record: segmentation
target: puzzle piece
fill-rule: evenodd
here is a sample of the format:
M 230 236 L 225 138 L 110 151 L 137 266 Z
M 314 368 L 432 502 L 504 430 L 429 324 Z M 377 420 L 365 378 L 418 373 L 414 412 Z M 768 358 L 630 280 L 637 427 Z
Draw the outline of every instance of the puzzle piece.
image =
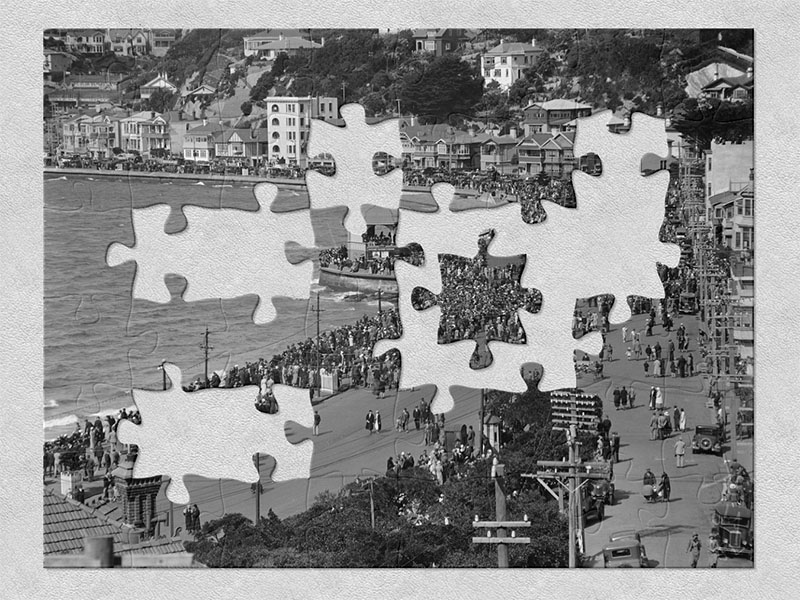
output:
M 443 284 L 441 294 L 435 294 L 423 287 L 417 287 L 412 292 L 412 303 L 417 310 L 423 310 L 437 304 L 442 310 L 442 318 L 438 332 L 438 342 L 442 344 L 471 339 L 477 343 L 470 363 L 473 368 L 490 365 L 493 359 L 487 343 L 494 341 L 513 343 L 525 343 L 525 334 L 517 319 L 517 309 L 523 309 L 535 314 L 541 305 L 541 296 L 537 290 L 524 290 L 519 288 L 519 278 L 525 263 L 525 256 L 499 257 L 488 254 L 487 248 L 495 234 L 492 230 L 481 235 L 478 240 L 478 254 L 474 260 L 452 255 L 438 255 Z
M 134 401 L 142 416 L 142 425 L 138 426 L 126 421 L 119 425 L 118 436 L 122 443 L 139 445 L 141 449 L 134 467 L 134 477 L 168 474 L 173 478 L 167 494 L 171 501 L 186 504 L 189 500 L 189 494 L 182 480 L 184 473 L 196 473 L 219 478 L 231 478 L 251 483 L 259 479 L 247 450 L 263 449 L 277 460 L 279 467 L 272 477 L 277 481 L 301 477 L 308 477 L 313 443 L 293 445 L 285 441 L 284 422 L 291 419 L 309 427 L 312 423 L 313 417 L 306 391 L 276 384 L 275 393 L 280 405 L 278 416 L 264 416 L 253 409 L 253 388 L 217 389 L 212 388 L 191 393 L 184 392 L 176 383 L 181 381 L 181 371 L 167 362 L 164 367 L 173 386 L 171 390 L 159 392 L 139 390 L 134 393 Z M 238 442 L 232 445 L 226 437 L 208 436 L 207 423 L 224 423 L 236 434 Z
M 256 324 L 271 321 L 276 315 L 271 296 L 307 297 L 312 265 L 307 262 L 290 268 L 282 241 L 264 233 L 281 230 L 284 238 L 310 241 L 308 215 L 303 212 L 286 213 L 278 216 L 267 209 L 268 199 L 262 196 L 269 188 L 258 186 L 260 212 L 250 214 L 234 210 L 216 211 L 195 207 L 185 208 L 194 224 L 187 231 L 167 236 L 160 233 L 160 223 L 166 220 L 167 208 L 160 205 L 134 211 L 134 225 L 137 236 L 136 245 L 132 248 L 116 243 L 108 248 L 107 261 L 111 267 L 130 259 L 137 260 L 138 266 L 133 292 L 135 297 L 164 303 L 169 301 L 162 279 L 167 269 L 185 276 L 189 284 L 184 296 L 187 301 L 209 298 L 230 298 L 256 292 L 262 299 L 253 317 Z M 162 262 L 164 256 L 171 257 L 168 268 Z M 196 259 L 201 255 L 207 258 L 202 263 Z M 241 234 L 236 236 L 228 235 L 232 230 Z M 277 191 L 272 185 L 272 199 Z M 247 269 L 245 274 L 236 272 Z
M 368 199 L 370 203 L 386 208 L 398 208 L 402 192 L 402 171 L 397 168 L 382 176 L 376 176 L 373 171 L 373 157 L 376 152 L 384 152 L 390 156 L 399 157 L 402 152 L 397 119 L 392 119 L 373 125 L 366 125 L 364 109 L 361 105 L 343 105 L 340 110 L 347 127 L 341 128 L 319 120 L 312 120 L 307 152 L 311 156 L 326 153 L 333 154 L 337 165 L 336 174 L 331 177 L 310 170 L 305 177 L 312 208 L 324 208 L 342 205 L 343 199 L 352 196 Z M 345 219 L 345 227 L 356 236 L 366 231 L 366 222 L 358 211 L 349 211 Z M 347 148 L 348 152 L 340 152 L 341 148 Z

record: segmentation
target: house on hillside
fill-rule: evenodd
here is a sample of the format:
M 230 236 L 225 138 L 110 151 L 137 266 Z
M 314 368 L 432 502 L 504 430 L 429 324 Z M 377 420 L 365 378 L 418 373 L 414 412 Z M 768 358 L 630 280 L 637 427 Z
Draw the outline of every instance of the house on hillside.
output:
M 279 54 L 284 53 L 289 56 L 293 56 L 305 50 L 310 50 L 322 48 L 323 44 L 299 37 L 282 37 L 277 40 L 265 44 L 259 49 L 258 56 L 268 60 L 274 60 Z
M 722 46 L 718 46 L 710 58 L 686 76 L 687 85 L 685 91 L 689 97 L 696 98 L 703 92 L 704 87 L 721 78 L 737 78 L 747 74 L 749 68 L 754 66 L 753 57 L 744 54 Z
M 49 50 L 44 50 L 43 71 L 44 81 L 61 81 L 75 59 L 69 54 L 65 52 Z
M 496 81 L 502 89 L 507 89 L 516 81 L 521 78 L 524 71 L 536 64 L 544 48 L 521 42 L 507 42 L 501 39 L 501 43 L 484 54 L 482 60 L 482 74 L 487 81 Z
M 225 131 L 226 127 L 219 123 L 210 123 L 205 119 L 202 125 L 188 130 L 183 136 L 183 155 L 184 159 L 192 161 L 202 161 L 209 162 L 215 157 L 216 143 L 216 136 Z
M 310 34 L 307 30 L 303 31 L 296 29 L 288 30 L 272 29 L 268 29 L 254 35 L 243 38 L 243 49 L 245 57 L 250 56 L 260 57 L 262 51 L 266 45 L 286 38 L 300 38 L 306 40 L 310 40 Z
M 106 34 L 105 30 L 99 29 L 79 29 L 75 30 L 67 30 L 66 35 L 65 46 L 68 51 L 85 54 L 101 54 L 105 51 L 106 45 Z
M 150 31 L 141 29 L 108 29 L 106 36 L 107 47 L 115 54 L 119 56 L 143 56 L 150 53 Z
M 577 118 L 590 116 L 592 112 L 592 106 L 581 103 L 576 100 L 555 99 L 544 102 L 533 102 L 523 109 L 524 117 L 523 126 L 527 135 L 534 133 L 557 133 L 567 128 L 568 123 Z
M 753 67 L 748 67 L 746 74 L 735 77 L 721 77 L 714 80 L 702 87 L 701 95 L 707 97 L 711 97 L 726 101 L 741 102 L 753 99 L 754 82 L 753 71 Z
M 175 93 L 178 88 L 172 83 L 168 79 L 166 72 L 161 72 L 153 79 L 149 81 L 140 88 L 140 95 L 141 99 L 145 100 L 149 99 L 154 92 L 158 90 L 164 90 L 170 93 Z
M 181 29 L 151 29 L 151 55 L 158 57 L 163 57 L 168 51 L 181 37 Z
M 430 28 L 426 29 L 416 29 L 413 33 L 414 52 L 429 52 L 438 57 L 448 53 L 460 50 L 468 39 L 468 37 L 465 29 L 451 29 Z

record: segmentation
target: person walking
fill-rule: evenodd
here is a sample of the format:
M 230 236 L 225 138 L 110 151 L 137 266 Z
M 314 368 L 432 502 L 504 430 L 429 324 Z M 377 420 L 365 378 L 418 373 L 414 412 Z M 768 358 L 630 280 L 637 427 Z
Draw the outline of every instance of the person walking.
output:
M 718 560 L 720 552 L 720 547 L 716 537 L 710 532 L 708 542 L 708 564 L 709 568 L 717 568 Z
M 628 331 L 627 326 L 623 326 L 621 330 L 622 336 L 622 342 L 625 343 L 627 342 L 627 335 Z
M 624 385 L 620 391 L 620 401 L 621 407 L 623 410 L 627 409 L 628 405 L 628 393 Z
M 692 568 L 696 568 L 698 563 L 702 546 L 697 533 L 695 531 L 687 548 L 687 553 L 691 553 L 692 558 L 691 565 Z
M 419 431 L 420 429 L 420 424 L 421 412 L 418 404 L 413 410 L 412 415 L 415 427 L 415 430 Z
M 679 431 L 680 427 L 680 411 L 676 404 L 673 409 L 673 431 Z
M 683 439 L 683 436 L 681 435 L 675 444 L 676 468 L 684 468 L 684 462 L 686 445 Z
M 671 338 L 668 343 L 668 357 L 670 362 L 674 361 L 675 353 L 675 344 L 674 342 Z
M 628 392 L 628 396 L 629 408 L 632 409 L 634 408 L 634 402 L 636 398 L 635 388 L 634 390 L 633 386 Z
M 651 389 L 649 395 L 649 410 L 655 410 L 655 406 L 656 390 L 655 386 L 651 386 Z
M 650 440 L 657 440 L 658 424 L 658 417 L 656 412 L 653 411 L 650 423 Z
M 680 410 L 679 425 L 679 430 L 682 432 L 686 431 L 687 421 L 686 413 L 685 409 L 681 408 Z
M 373 410 L 369 410 L 366 416 L 365 421 L 365 427 L 367 431 L 368 431 L 370 435 L 373 433 L 374 425 L 374 415 L 372 411 Z
M 662 346 L 661 348 L 660 342 L 657 341 L 653 348 L 655 357 L 658 360 L 662 359 L 661 358 Z
M 663 394 L 659 386 L 655 388 L 655 392 L 656 390 L 655 399 L 655 409 L 659 411 L 663 410 L 664 404 Z
M 615 410 L 619 410 L 620 407 L 621 395 L 619 388 L 615 388 L 613 391 L 613 403 L 615 407 Z
M 380 414 L 379 410 L 375 412 L 374 430 L 376 433 L 380 433 L 382 428 L 382 423 Z
M 617 431 L 612 433 L 611 444 L 612 462 L 617 464 L 620 460 L 619 456 L 620 444 L 620 437 Z
M 658 439 L 665 439 L 667 431 L 667 426 L 669 422 L 667 416 L 663 413 L 659 412 L 657 415 Z
M 660 483 L 660 488 L 662 495 L 662 500 L 666 502 L 670 502 L 671 487 L 671 483 L 668 475 L 663 471 Z

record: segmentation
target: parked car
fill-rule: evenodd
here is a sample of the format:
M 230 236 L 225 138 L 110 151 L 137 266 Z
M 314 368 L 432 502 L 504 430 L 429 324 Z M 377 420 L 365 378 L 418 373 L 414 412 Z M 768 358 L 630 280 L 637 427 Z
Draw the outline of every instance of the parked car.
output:
M 641 541 L 640 534 L 632 530 L 624 530 L 612 534 L 609 539 L 609 543 L 603 548 L 603 552 L 604 568 L 646 568 L 651 566 L 647 557 L 645 548 Z
M 717 537 L 721 555 L 733 555 L 752 559 L 754 552 L 752 529 L 753 522 L 752 511 L 745 507 L 733 502 L 721 502 L 714 506 L 714 512 L 712 516 L 712 534 Z
M 722 442 L 724 437 L 724 433 L 721 427 L 716 426 L 696 426 L 692 441 L 692 453 L 712 453 L 722 456 Z

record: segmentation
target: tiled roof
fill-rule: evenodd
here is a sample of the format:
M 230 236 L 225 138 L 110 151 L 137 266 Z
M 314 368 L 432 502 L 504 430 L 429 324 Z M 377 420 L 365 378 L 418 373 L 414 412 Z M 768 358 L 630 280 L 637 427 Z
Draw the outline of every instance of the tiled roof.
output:
M 132 544 L 128 542 L 134 529 L 115 519 L 121 511 L 120 503 L 108 502 L 93 509 L 74 500 L 65 498 L 46 488 L 43 493 L 43 507 L 44 525 L 43 551 L 45 555 L 54 554 L 71 554 L 83 552 L 85 537 L 102 536 L 112 536 L 114 541 L 114 553 L 118 555 L 123 554 L 169 554 L 186 552 L 183 543 L 176 539 L 163 537 Z
M 528 43 L 520 42 L 504 42 L 493 48 L 487 52 L 487 55 L 523 54 L 527 52 L 541 52 L 542 48 L 537 48 Z
M 589 105 L 580 103 L 576 100 L 560 99 L 554 99 L 544 102 L 535 102 L 528 105 L 525 109 L 528 109 L 535 106 L 548 111 L 553 110 L 568 110 L 589 109 L 593 108 Z
M 321 44 L 299 37 L 286 37 L 265 44 L 259 48 L 263 50 L 273 50 L 280 51 L 284 50 L 301 49 L 313 48 L 314 49 L 323 47 Z
M 127 534 L 131 529 L 118 524 L 113 524 L 104 517 L 76 501 L 69 500 L 49 491 L 45 491 L 43 500 L 44 514 L 44 554 L 82 552 L 84 545 L 84 536 L 113 535 L 115 547 L 127 541 Z

